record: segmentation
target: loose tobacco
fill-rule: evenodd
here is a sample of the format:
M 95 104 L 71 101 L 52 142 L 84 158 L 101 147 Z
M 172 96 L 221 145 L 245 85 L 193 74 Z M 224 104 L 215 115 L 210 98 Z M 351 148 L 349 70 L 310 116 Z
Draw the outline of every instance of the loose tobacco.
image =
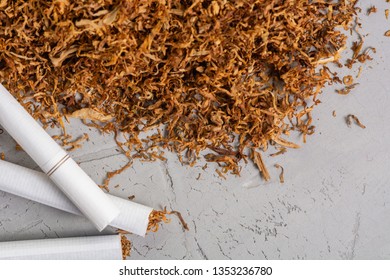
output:
M 124 134 L 127 140 L 117 143 L 130 160 L 135 157 L 148 160 L 161 159 L 163 154 L 155 149 L 164 148 L 177 152 L 181 161 L 193 165 L 203 150 L 207 150 L 206 160 L 218 164 L 222 173 L 240 174 L 239 161 L 247 159 L 249 150 L 266 150 L 270 144 L 275 145 L 281 153 L 286 148 L 298 148 L 296 144 L 284 140 L 292 129 L 301 132 L 304 138 L 314 132 L 310 112 L 318 102 L 318 95 L 326 84 L 337 80 L 325 65 L 332 62 L 337 64 L 342 52 L 346 47 L 346 36 L 340 31 L 351 29 L 356 15 L 356 1 L 248 0 L 194 0 L 93 0 L 77 1 L 10 0 L 0 2 L 0 82 L 21 101 L 30 112 L 46 126 L 61 126 L 65 134 L 63 118 L 75 117 L 105 133 Z M 358 57 L 362 44 L 356 43 L 353 61 L 366 59 L 368 55 Z M 142 139 L 139 133 L 157 128 L 157 133 Z
M 166 217 L 168 216 L 166 215 L 176 215 L 178 218 L 184 230 L 188 231 L 189 229 L 188 225 L 187 224 L 182 216 L 180 212 L 172 210 L 173 211 L 167 211 L 166 207 L 162 210 L 154 210 L 150 213 L 149 218 L 149 222 L 147 228 L 147 232 L 156 232 L 159 230 L 159 226 L 162 222 L 165 223 L 169 223 L 172 221 Z
M 126 236 L 121 234 L 121 239 L 122 255 L 122 259 L 124 260 L 128 257 L 130 256 L 131 250 L 131 241 L 127 239 L 127 237 Z
M 354 115 L 353 114 L 349 114 L 346 118 L 346 122 L 349 128 L 350 126 L 351 128 L 352 121 L 353 119 L 356 124 L 357 125 L 365 130 L 366 126 L 362 124 L 358 118 Z
M 281 165 L 277 164 L 274 165 L 274 166 L 279 169 L 280 167 L 281 171 L 281 172 L 279 176 L 280 183 L 284 183 L 284 169 Z

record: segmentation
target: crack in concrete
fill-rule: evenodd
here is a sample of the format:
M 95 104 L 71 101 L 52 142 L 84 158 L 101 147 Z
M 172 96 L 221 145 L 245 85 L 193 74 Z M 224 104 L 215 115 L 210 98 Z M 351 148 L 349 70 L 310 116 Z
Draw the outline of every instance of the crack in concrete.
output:
M 32 223 L 31 223 L 17 231 L 16 233 L 21 233 L 26 231 L 30 229 L 35 227 L 43 222 L 43 220 L 40 220 L 36 221 Z
M 219 245 L 219 241 L 217 244 L 219 248 L 219 249 L 223 256 L 225 256 L 227 259 L 232 260 L 232 258 L 225 253 L 222 248 L 220 244 Z
M 173 202 L 176 204 L 177 204 L 175 188 L 174 187 L 174 181 L 172 176 L 169 171 L 167 164 L 165 162 L 161 162 L 160 166 L 163 170 L 163 172 L 162 172 L 166 180 L 168 187 L 172 194 L 173 198 Z M 169 201 L 169 202 L 171 209 L 173 209 L 171 201 Z
M 200 245 L 196 237 L 194 237 L 194 239 L 198 248 L 199 253 L 201 254 L 204 260 L 209 260 L 209 259 L 203 249 Z
M 78 160 L 77 158 L 73 159 L 79 164 L 83 164 L 92 162 L 97 161 L 98 161 L 109 158 L 115 157 L 119 155 L 123 155 L 123 153 L 119 152 L 121 153 L 111 154 L 106 156 L 95 158 L 90 159 L 86 160 Z M 84 157 L 85 156 L 81 156 L 80 158 Z M 101 154 L 101 152 L 98 153 Z
M 354 228 L 353 231 L 353 239 L 350 253 L 349 254 L 349 259 L 354 259 L 355 257 L 355 251 L 357 242 L 359 238 L 360 220 L 360 213 L 359 211 L 356 215 Z

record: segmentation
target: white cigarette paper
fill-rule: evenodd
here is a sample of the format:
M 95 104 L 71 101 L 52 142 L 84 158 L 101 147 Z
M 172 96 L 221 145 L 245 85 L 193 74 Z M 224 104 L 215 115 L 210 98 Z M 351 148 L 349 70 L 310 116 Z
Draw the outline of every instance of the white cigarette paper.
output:
M 0 260 L 122 260 L 122 252 L 121 235 L 110 235 L 108 236 L 100 236 L 84 237 L 66 238 L 52 239 L 32 240 L 20 241 L 0 242 Z
M 15 164 L 0 160 L 0 190 L 9 193 L 67 212 L 78 215 L 83 215 L 74 205 L 51 181 L 48 176 L 43 173 L 20 166 Z M 149 216 L 153 209 L 149 207 L 128 200 L 113 196 L 109 194 L 104 194 L 120 209 L 120 213 L 110 224 L 111 226 L 134 233 L 141 236 L 145 236 L 149 220 Z
M 83 170 L 77 164 L 46 132 L 4 87 L 0 83 L 0 123 L 2 126 L 30 156 L 61 190 L 87 218 L 92 221 L 99 231 L 103 230 L 119 213 L 119 209 L 114 204 Z

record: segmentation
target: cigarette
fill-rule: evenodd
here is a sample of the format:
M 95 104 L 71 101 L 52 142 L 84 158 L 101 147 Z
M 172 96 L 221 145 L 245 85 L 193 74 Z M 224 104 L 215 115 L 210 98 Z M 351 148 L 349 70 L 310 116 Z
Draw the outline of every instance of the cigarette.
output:
M 21 197 L 73 214 L 82 215 L 78 208 L 62 193 L 44 173 L 29 169 L 15 164 L 0 160 L 0 190 Z M 109 225 L 141 236 L 145 236 L 149 220 L 149 216 L 153 209 L 149 207 L 124 199 L 109 194 L 104 194 L 120 209 L 120 213 Z
M 122 260 L 122 252 L 121 235 L 104 235 L 103 236 L 77 237 L 52 239 L 30 240 L 18 241 L 0 242 L 0 260 Z
M 5 129 L 61 190 L 88 219 L 101 231 L 119 214 L 119 210 L 114 204 L 93 181 L 78 165 L 46 132 L 4 87 L 0 83 L 0 125 Z

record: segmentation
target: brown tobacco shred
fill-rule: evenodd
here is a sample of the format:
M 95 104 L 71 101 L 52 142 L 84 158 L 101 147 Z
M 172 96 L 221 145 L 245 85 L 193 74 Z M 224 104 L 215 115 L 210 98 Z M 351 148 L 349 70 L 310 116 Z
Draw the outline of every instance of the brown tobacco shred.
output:
M 215 170 L 219 177 L 220 177 L 226 180 L 226 176 L 224 176 L 224 174 L 218 169 Z
M 187 224 L 184 220 L 180 212 L 176 211 L 167 211 L 165 206 L 164 210 L 160 211 L 157 210 L 153 210 L 149 216 L 149 223 L 147 228 L 147 232 L 157 232 L 159 228 L 159 224 L 162 222 L 166 223 L 170 223 L 172 221 L 165 216 L 170 215 L 174 214 L 179 218 L 180 222 L 185 230 L 189 231 L 189 228 Z
M 339 90 L 336 90 L 337 93 L 341 95 L 348 95 L 351 91 L 353 89 L 357 86 L 355 85 L 359 85 L 356 83 L 354 84 L 352 84 L 347 86 L 343 89 Z
M 359 41 L 357 41 L 353 42 L 351 49 L 353 52 L 352 58 L 347 60 L 345 64 L 348 68 L 352 68 L 353 64 L 355 64 L 358 60 L 358 62 L 363 63 L 367 61 L 368 60 L 372 60 L 371 56 L 369 54 L 370 51 L 376 53 L 376 49 L 372 47 L 369 47 L 362 51 L 364 43 L 364 38 L 357 29 L 361 26 L 360 25 L 357 20 L 357 18 L 355 18 L 355 26 L 351 29 L 351 33 L 353 29 L 359 36 Z
M 188 224 L 184 221 L 184 219 L 181 214 L 180 212 L 176 211 L 172 211 L 168 214 L 173 214 L 177 216 L 181 223 L 183 227 L 186 231 L 190 231 L 189 230 Z
M 80 137 L 74 140 L 71 140 L 72 136 L 67 134 L 61 135 L 56 135 L 52 136 L 52 138 L 58 141 L 60 145 L 61 145 L 68 151 L 72 151 L 82 147 L 82 142 L 87 141 L 89 141 L 89 135 L 86 133 L 84 133 L 83 136 Z
M 280 147 L 278 152 L 271 154 L 270 155 L 271 157 L 275 157 L 276 156 L 281 155 L 287 152 L 287 149 L 284 147 Z
M 390 37 L 390 30 L 386 31 L 384 35 L 388 37 Z
M 361 75 L 363 70 L 362 66 L 360 66 L 358 71 L 358 75 L 357 73 L 356 78 L 359 78 Z
M 284 169 L 281 165 L 277 164 L 273 165 L 277 168 L 280 168 L 281 170 L 281 172 L 279 176 L 280 183 L 284 183 Z
M 376 13 L 377 12 L 377 8 L 375 6 L 371 6 L 367 11 L 367 15 L 371 15 L 369 14 Z
M 107 192 L 110 192 L 109 188 L 106 186 L 102 185 L 98 185 L 99 187 Z
M 114 171 L 108 172 L 107 171 L 106 178 L 104 180 L 103 185 L 101 187 L 104 189 L 109 190 L 108 187 L 109 184 L 111 179 L 116 175 L 121 173 L 130 167 L 131 167 L 132 163 L 133 162 L 128 162 L 127 164 L 120 168 Z
M 390 10 L 388 9 L 385 10 L 385 16 L 387 20 L 389 18 Z
M 165 207 L 164 210 L 160 211 L 157 210 L 153 210 L 149 216 L 149 222 L 147 228 L 147 232 L 157 232 L 159 228 L 159 224 L 162 222 L 166 223 L 170 223 L 170 221 L 172 221 L 165 216 L 169 214 L 166 209 Z
M 348 75 L 343 78 L 343 83 L 347 86 L 351 86 L 353 83 L 353 77 L 350 75 Z
M 332 112 L 332 116 L 335 117 L 337 116 L 337 114 L 335 110 Z
M 104 133 L 123 134 L 127 140 L 118 144 L 131 162 L 134 157 L 144 160 L 163 159 L 163 154 L 155 151 L 160 148 L 176 152 L 183 163 L 193 165 L 203 150 L 211 150 L 205 160 L 218 163 L 222 173 L 240 174 L 239 163 L 247 158 L 250 149 L 267 150 L 269 144 L 277 144 L 287 148 L 300 147 L 280 137 L 292 130 L 301 132 L 304 139 L 315 130 L 309 112 L 312 103 L 318 104 L 318 96 L 327 84 L 338 80 L 327 70 L 326 63 L 341 65 L 340 58 L 346 48 L 347 36 L 339 28 L 351 29 L 359 10 L 356 6 L 357 0 L 346 1 L 258 0 L 205 0 L 201 1 L 175 0 L 146 0 L 138 1 L 116 0 L 54 1 L 30 0 L 1 1 L 0 18 L 2 25 L 0 32 L 0 82 L 23 103 L 27 110 L 46 127 L 60 127 L 66 136 L 63 118 L 80 118 L 85 125 L 97 128 Z M 354 56 L 348 65 L 370 59 L 368 53 L 362 53 L 363 39 L 353 46 Z M 117 171 L 108 173 L 104 186 L 112 178 L 130 165 L 126 165 Z M 153 129 L 159 132 L 147 137 L 140 137 L 142 133 Z
M 126 260 L 126 258 L 130 256 L 131 250 L 131 242 L 125 237 L 127 236 L 121 235 L 122 254 L 122 259 L 125 260 Z
M 351 114 L 346 117 L 346 120 L 348 127 L 351 127 L 352 121 L 351 119 L 353 119 L 358 126 L 364 129 L 366 128 L 355 115 L 354 115 Z
M 267 181 L 271 180 L 270 179 L 270 176 L 268 171 L 264 163 L 260 153 L 256 152 L 257 151 L 252 151 L 252 154 L 253 160 L 257 166 L 260 171 L 263 178 Z
M 83 133 L 85 134 L 81 137 L 75 140 L 70 142 L 66 141 L 64 141 L 64 145 L 67 146 L 71 146 L 65 149 L 68 151 L 72 151 L 76 149 L 81 147 L 81 143 L 85 141 L 89 141 L 89 135 L 85 133 Z
M 0 158 L 1 160 L 5 160 L 5 153 L 3 152 L 0 153 Z
M 18 144 L 15 145 L 15 150 L 18 151 L 23 151 L 23 148 Z

